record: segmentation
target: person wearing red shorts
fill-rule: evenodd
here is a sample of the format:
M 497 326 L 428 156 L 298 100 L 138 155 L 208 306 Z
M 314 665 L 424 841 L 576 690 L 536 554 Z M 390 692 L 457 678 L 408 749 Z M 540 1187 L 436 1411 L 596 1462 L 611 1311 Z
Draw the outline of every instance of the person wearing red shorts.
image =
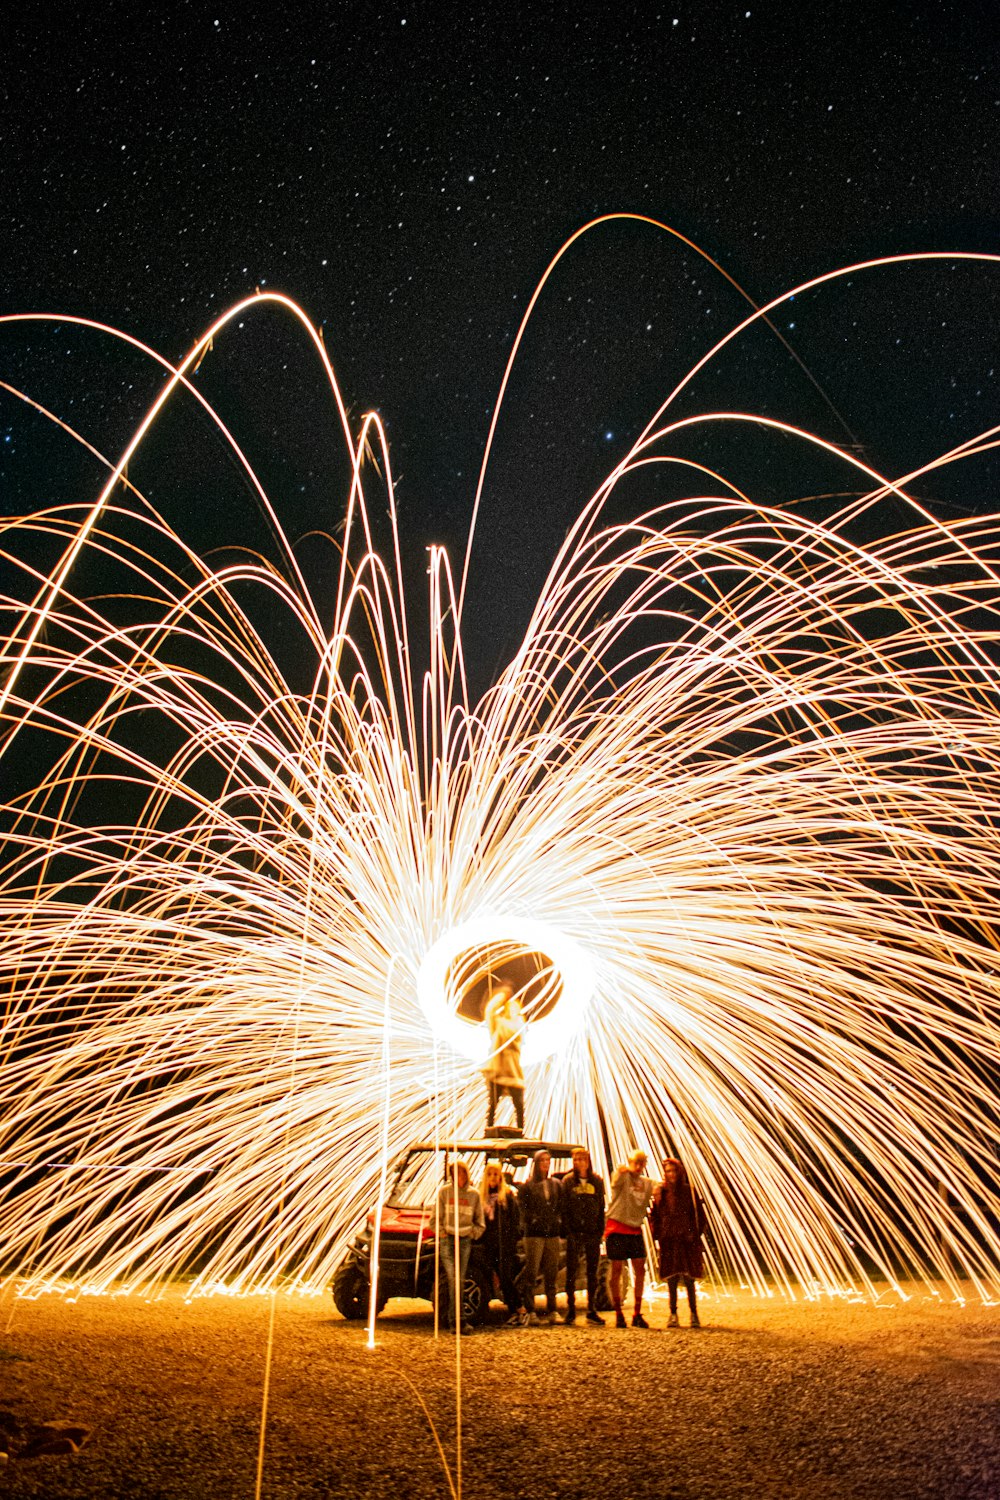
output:
M 645 1278 L 646 1252 L 642 1228 L 652 1196 L 657 1186 L 656 1181 L 646 1176 L 647 1154 L 639 1148 L 630 1154 L 626 1163 L 618 1167 L 613 1175 L 605 1228 L 606 1249 L 611 1264 L 610 1287 L 618 1328 L 626 1328 L 627 1324 L 622 1305 L 621 1284 L 623 1267 L 626 1261 L 631 1262 L 634 1291 L 633 1328 L 645 1329 L 649 1326 L 642 1314 L 642 1298 Z

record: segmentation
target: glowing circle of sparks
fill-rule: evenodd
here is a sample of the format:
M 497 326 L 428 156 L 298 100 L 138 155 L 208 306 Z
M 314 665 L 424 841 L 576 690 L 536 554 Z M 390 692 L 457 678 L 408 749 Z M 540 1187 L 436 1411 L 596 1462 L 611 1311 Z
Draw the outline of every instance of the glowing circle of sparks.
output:
M 456 959 L 468 950 L 505 941 L 545 955 L 551 962 L 562 991 L 550 1010 L 526 1028 L 521 1057 L 526 1066 L 534 1066 L 574 1043 L 585 1026 L 594 985 L 594 962 L 578 942 L 547 923 L 528 918 L 489 913 L 467 920 L 446 933 L 427 951 L 416 977 L 416 993 L 422 1010 L 436 1038 L 459 1055 L 483 1066 L 489 1050 L 485 1027 L 472 1025 L 456 1013 L 449 994 L 448 975 Z

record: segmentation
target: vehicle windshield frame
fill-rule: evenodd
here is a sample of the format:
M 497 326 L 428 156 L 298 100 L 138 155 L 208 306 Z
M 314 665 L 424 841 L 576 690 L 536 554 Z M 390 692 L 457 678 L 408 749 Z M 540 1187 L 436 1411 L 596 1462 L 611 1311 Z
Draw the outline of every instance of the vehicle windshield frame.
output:
M 546 1149 L 552 1158 L 552 1176 L 559 1177 L 571 1170 L 574 1146 L 544 1141 L 519 1142 L 473 1142 L 454 1144 L 415 1143 L 402 1151 L 392 1168 L 391 1185 L 384 1201 L 385 1207 L 397 1210 L 429 1211 L 433 1209 L 436 1189 L 445 1178 L 449 1159 L 458 1158 L 469 1162 L 471 1185 L 477 1188 L 488 1163 L 499 1162 L 510 1185 L 516 1188 L 525 1182 L 535 1151 Z M 433 1167 L 436 1158 L 439 1162 L 438 1168 Z

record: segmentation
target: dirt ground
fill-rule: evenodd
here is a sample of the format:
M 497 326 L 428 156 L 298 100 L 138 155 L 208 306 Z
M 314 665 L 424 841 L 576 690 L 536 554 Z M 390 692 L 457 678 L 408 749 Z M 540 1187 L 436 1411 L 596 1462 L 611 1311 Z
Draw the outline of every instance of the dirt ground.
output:
M 889 1291 L 877 1302 L 787 1300 L 705 1287 L 702 1298 L 703 1329 L 667 1329 L 665 1300 L 647 1302 L 650 1331 L 586 1325 L 480 1330 L 469 1339 L 434 1338 L 431 1310 L 419 1303 L 392 1301 L 379 1321 L 376 1349 L 368 1350 L 365 1328 L 342 1321 L 326 1296 L 276 1298 L 261 1493 L 268 1500 L 294 1496 L 411 1497 L 595 1497 L 599 1500 L 714 1500 L 719 1497 L 805 1497 L 809 1500 L 1000 1500 L 1000 1308 L 909 1287 L 907 1299 Z M 82 1449 L 0 1461 L 0 1493 L 49 1500 L 226 1500 L 254 1496 L 272 1303 L 267 1296 L 186 1299 L 182 1286 L 151 1302 L 132 1297 L 6 1298 L 0 1311 L 0 1419 L 21 1451 L 39 1423 L 72 1422 L 91 1429 Z M 456 1447 L 458 1352 L 462 1417 L 461 1474 Z

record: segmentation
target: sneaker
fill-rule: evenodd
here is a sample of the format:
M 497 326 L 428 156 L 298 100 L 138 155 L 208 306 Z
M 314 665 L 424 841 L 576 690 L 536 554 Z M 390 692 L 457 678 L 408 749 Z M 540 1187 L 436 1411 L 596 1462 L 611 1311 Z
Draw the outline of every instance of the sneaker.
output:
M 699 1328 L 702 1326 L 697 1311 L 693 1311 L 691 1314 L 690 1323 L 690 1327 L 695 1328 Z
M 622 1329 L 627 1328 L 627 1321 L 623 1312 L 619 1310 L 620 1311 L 616 1311 L 616 1328 Z
M 632 1318 L 632 1328 L 649 1329 L 649 1324 L 645 1319 L 641 1312 L 636 1312 Z
M 674 1328 L 679 1327 L 679 1322 L 677 1312 L 671 1312 L 668 1318 L 667 1325 L 668 1328 Z
M 568 1309 L 563 1320 L 565 1325 L 572 1325 L 576 1319 L 576 1313 L 574 1309 Z
M 471 1335 L 474 1330 L 472 1325 L 468 1323 L 463 1323 L 459 1332 L 463 1335 Z
M 525 1315 L 519 1310 L 510 1315 L 506 1321 L 505 1326 L 510 1327 L 521 1327 Z
M 524 1318 L 524 1325 L 535 1327 L 540 1326 L 541 1321 L 535 1312 L 527 1312 Z
M 601 1326 L 604 1326 L 605 1319 L 593 1310 L 588 1310 L 586 1316 L 586 1320 L 590 1323 Z
M 547 1322 L 551 1325 L 557 1324 L 558 1316 L 555 1309 L 551 1309 L 547 1311 L 546 1318 Z

